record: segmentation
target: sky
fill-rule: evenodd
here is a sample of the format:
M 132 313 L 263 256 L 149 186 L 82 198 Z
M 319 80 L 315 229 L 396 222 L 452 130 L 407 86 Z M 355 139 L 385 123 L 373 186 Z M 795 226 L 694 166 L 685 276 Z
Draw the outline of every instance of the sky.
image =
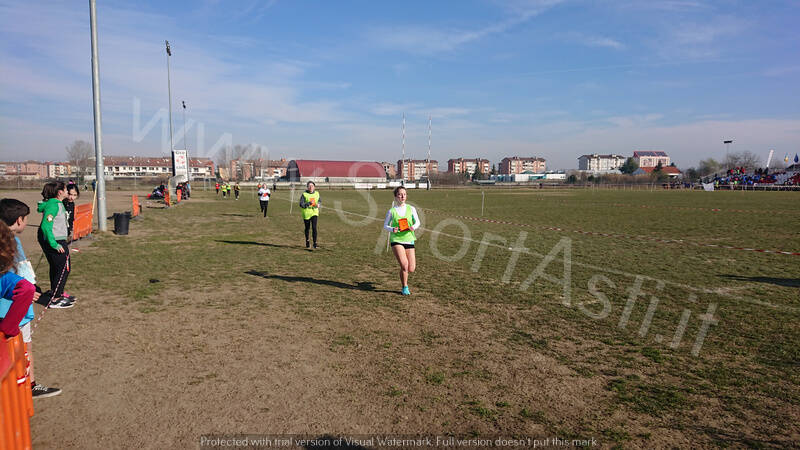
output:
M 700 159 L 725 157 L 723 140 L 732 139 L 730 151 L 752 151 L 765 161 L 771 148 L 779 159 L 800 152 L 800 1 L 608 0 L 471 0 L 423 2 L 245 0 L 217 1 L 140 1 L 100 0 L 97 11 L 104 155 L 156 156 L 169 154 L 167 59 L 164 41 L 170 41 L 172 55 L 169 60 L 174 148 L 188 147 L 192 156 L 212 156 L 225 145 L 259 145 L 272 158 L 395 161 L 401 158 L 405 114 L 405 156 L 426 159 L 431 118 L 431 156 L 444 169 L 449 158 L 487 158 L 494 163 L 512 155 L 545 157 L 549 169 L 576 169 L 578 156 L 591 153 L 631 154 L 635 150 L 664 150 L 681 169 L 696 165 Z M 89 1 L 0 1 L 0 160 L 66 160 L 65 148 L 78 139 L 93 141 Z

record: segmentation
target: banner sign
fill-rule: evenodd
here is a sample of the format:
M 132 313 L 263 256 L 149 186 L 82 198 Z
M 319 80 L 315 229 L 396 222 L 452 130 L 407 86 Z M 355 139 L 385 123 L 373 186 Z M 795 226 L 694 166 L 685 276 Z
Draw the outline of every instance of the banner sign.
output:
M 172 154 L 173 172 L 173 176 L 180 177 L 181 181 L 187 181 L 189 172 L 187 150 L 173 150 Z

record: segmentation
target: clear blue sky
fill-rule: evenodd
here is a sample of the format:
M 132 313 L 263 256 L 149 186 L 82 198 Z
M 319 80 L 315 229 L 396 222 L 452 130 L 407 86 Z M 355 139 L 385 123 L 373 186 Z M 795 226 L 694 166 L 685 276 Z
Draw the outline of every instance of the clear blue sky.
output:
M 380 160 L 395 161 L 401 157 L 401 114 L 406 113 L 406 156 L 426 157 L 428 115 L 433 117 L 432 155 L 444 167 L 448 158 L 482 156 L 494 161 L 513 155 L 545 157 L 549 168 L 576 168 L 578 155 L 595 152 L 631 154 L 636 148 L 666 150 L 680 167 L 692 166 L 705 157 L 724 157 L 723 139 L 735 139 L 731 151 L 751 150 L 765 158 L 770 148 L 779 156 L 800 152 L 800 1 L 629 0 L 597 1 L 543 0 L 476 0 L 421 2 L 239 0 L 235 1 L 136 2 L 98 1 L 98 12 L 104 146 L 105 154 L 162 155 L 169 150 L 159 119 L 167 108 L 165 38 L 172 44 L 171 73 L 176 148 L 182 147 L 180 101 L 187 101 L 188 145 L 194 155 L 209 156 L 216 143 L 258 144 L 268 148 L 271 157 Z M 1 0 L 0 5 L 0 159 L 65 159 L 64 148 L 76 139 L 93 140 L 88 1 L 26 2 Z

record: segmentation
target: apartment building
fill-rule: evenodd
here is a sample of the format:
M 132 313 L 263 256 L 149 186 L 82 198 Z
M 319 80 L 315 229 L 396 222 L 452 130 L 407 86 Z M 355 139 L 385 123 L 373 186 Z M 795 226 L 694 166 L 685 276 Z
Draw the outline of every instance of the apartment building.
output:
M 544 158 L 536 157 L 527 157 L 513 156 L 503 158 L 500 163 L 498 169 L 499 174 L 507 175 L 520 174 L 524 172 L 542 173 L 546 172 L 546 162 Z
M 471 159 L 465 158 L 449 159 L 448 162 L 448 172 L 450 173 L 461 174 L 466 173 L 470 175 L 474 174 L 478 168 L 480 168 L 480 172 L 487 176 L 490 173 L 491 169 L 490 163 L 488 159 L 477 158 Z
M 418 160 L 408 159 L 404 161 L 402 160 L 397 160 L 397 177 L 406 180 L 417 180 L 424 176 L 438 174 L 438 161 L 434 160 Z
M 660 161 L 663 167 L 668 167 L 671 163 L 670 157 L 663 151 L 643 150 L 638 150 L 633 152 L 633 157 L 639 167 L 656 167 Z
M 586 154 L 588 155 L 583 155 L 578 158 L 579 165 L 578 169 L 581 171 L 586 171 L 594 173 L 602 173 L 617 170 L 625 163 L 626 157 L 622 155 L 612 154 L 607 154 L 603 155 L 599 154 Z

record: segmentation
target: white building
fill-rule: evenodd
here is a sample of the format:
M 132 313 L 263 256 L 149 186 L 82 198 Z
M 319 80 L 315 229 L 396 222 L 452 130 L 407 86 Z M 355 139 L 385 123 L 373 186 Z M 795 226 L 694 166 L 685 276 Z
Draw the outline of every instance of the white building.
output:
M 125 156 L 105 156 L 104 161 L 104 173 L 106 177 L 121 178 L 160 177 L 166 178 L 172 176 L 172 162 L 171 157 L 147 157 Z M 214 178 L 214 163 L 208 158 L 189 158 L 189 166 L 191 179 L 208 178 Z M 90 178 L 94 177 L 95 170 L 94 157 L 87 170 Z
M 545 175 L 545 179 L 548 180 L 558 180 L 565 181 L 566 179 L 566 173 L 564 172 L 546 172 Z
M 588 155 L 583 155 L 578 158 L 579 165 L 578 170 L 590 172 L 597 174 L 600 173 L 606 173 L 618 170 L 626 161 L 626 157 L 621 155 L 611 154 L 604 155 L 596 154 L 590 154 Z
M 69 163 L 57 162 L 48 162 L 47 164 L 48 178 L 56 178 L 70 176 L 74 173 Z
M 633 157 L 639 167 L 656 167 L 660 161 L 663 167 L 668 167 L 671 163 L 670 158 L 664 151 L 647 151 L 639 150 L 633 152 Z

